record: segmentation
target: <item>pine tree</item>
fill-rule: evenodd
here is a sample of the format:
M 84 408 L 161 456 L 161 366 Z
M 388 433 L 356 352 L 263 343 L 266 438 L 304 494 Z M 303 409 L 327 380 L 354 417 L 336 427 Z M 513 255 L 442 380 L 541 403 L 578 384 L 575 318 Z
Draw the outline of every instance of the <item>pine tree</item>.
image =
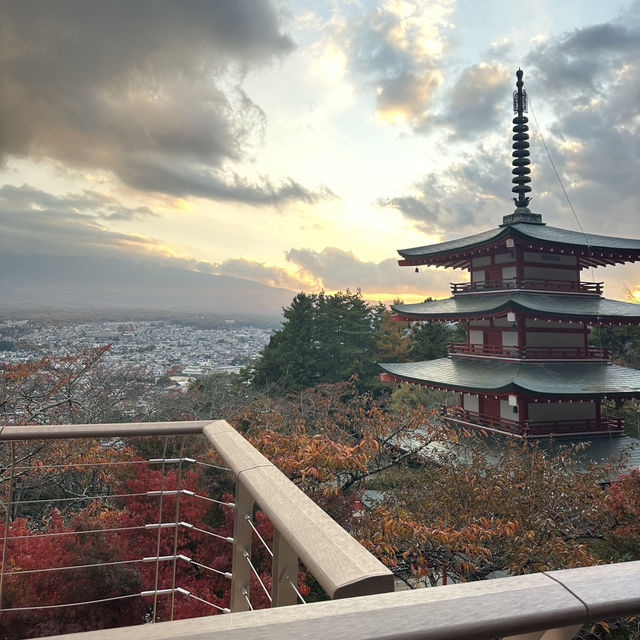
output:
M 378 372 L 375 360 L 377 334 L 383 308 L 379 305 L 374 307 L 365 302 L 360 291 L 353 293 L 348 290 L 331 295 L 298 293 L 290 306 L 284 310 L 285 320 L 281 329 L 273 334 L 269 343 L 264 349 L 249 374 L 251 381 L 259 387 L 274 382 L 286 391 L 302 389 L 321 383 L 328 383 L 346 380 L 355 375 L 362 379 L 374 377 Z
M 278 383 L 288 390 L 311 386 L 317 382 L 317 348 L 314 327 L 318 295 L 299 293 L 293 300 L 290 306 L 284 309 L 284 322 L 282 328 L 274 333 L 250 372 L 250 377 L 253 383 L 259 386 L 264 386 L 270 383 Z

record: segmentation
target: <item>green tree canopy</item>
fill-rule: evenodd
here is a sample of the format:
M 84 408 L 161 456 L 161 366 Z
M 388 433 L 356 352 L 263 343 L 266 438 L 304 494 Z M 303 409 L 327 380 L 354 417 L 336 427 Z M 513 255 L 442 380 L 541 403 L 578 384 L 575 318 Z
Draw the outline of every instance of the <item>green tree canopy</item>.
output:
M 284 320 L 282 328 L 275 332 L 248 373 L 250 381 L 259 386 L 276 383 L 285 391 L 307 388 L 317 384 L 346 380 L 355 374 L 362 379 L 374 377 L 378 371 L 375 362 L 377 331 L 384 307 L 371 305 L 364 301 L 360 291 L 353 293 L 348 290 L 331 295 L 299 293 L 284 311 Z

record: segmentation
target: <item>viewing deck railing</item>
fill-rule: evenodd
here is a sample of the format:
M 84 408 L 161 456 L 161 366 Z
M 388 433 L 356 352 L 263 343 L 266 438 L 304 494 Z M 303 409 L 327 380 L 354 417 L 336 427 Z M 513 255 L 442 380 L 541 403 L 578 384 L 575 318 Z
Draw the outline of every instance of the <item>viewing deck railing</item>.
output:
M 601 295 L 603 290 L 603 282 L 589 282 L 554 280 L 525 278 L 521 279 L 515 278 L 500 280 L 488 280 L 458 283 L 450 283 L 451 291 L 454 294 L 501 290 L 522 290 L 560 292 L 568 292 L 597 295 Z
M 447 419 L 459 424 L 476 427 L 519 437 L 531 437 L 536 438 L 553 436 L 569 436 L 593 433 L 620 433 L 623 428 L 623 421 L 619 418 L 602 417 L 598 419 L 591 419 L 544 421 L 533 421 L 527 420 L 523 426 L 516 420 L 493 416 L 464 409 L 457 407 Z
M 344 530 L 225 421 L 194 422 L 47 426 L 5 426 L 0 432 L 5 447 L 1 454 L 4 517 L 0 574 L 0 626 L 19 615 L 28 629 L 30 615 L 35 611 L 77 607 L 90 612 L 90 606 L 138 598 L 154 604 L 148 621 L 156 621 L 160 598 L 171 598 L 169 613 L 159 619 L 173 619 L 178 598 L 189 598 L 209 606 L 211 613 L 252 610 L 251 591 L 275 606 L 290 605 L 303 600 L 298 582 L 299 558 L 331 599 L 393 591 L 393 574 Z M 105 581 L 105 593 L 94 593 L 77 602 L 58 602 L 44 587 L 42 593 L 51 600 L 46 602 L 23 602 L 25 588 L 11 589 L 11 581 L 37 572 L 40 580 L 55 573 L 73 581 L 81 572 L 134 566 L 143 566 L 140 589 L 118 594 L 113 587 L 114 577 Z M 93 558 L 67 566 L 35 566 L 21 567 L 25 543 L 58 540 L 63 537 L 78 549 L 90 538 L 119 555 L 114 558 Z M 94 480 L 98 472 L 114 474 L 121 465 L 130 480 L 143 464 L 152 485 L 125 492 L 110 493 L 105 482 L 97 496 L 80 487 L 60 488 L 60 470 L 68 470 Z M 80 532 L 42 527 L 48 516 L 32 518 L 34 507 L 49 507 L 73 520 L 75 509 L 91 505 L 106 506 L 104 525 L 90 526 L 83 522 Z M 109 461 L 94 462 L 95 452 L 81 459 L 70 458 L 52 465 L 40 457 L 48 451 L 45 444 L 53 439 L 57 443 L 67 439 L 91 439 L 99 449 L 108 450 Z M 233 511 L 233 532 L 230 536 L 205 523 L 186 521 L 184 514 L 188 501 L 205 501 Z M 233 500 L 184 488 L 187 470 L 195 468 L 228 476 L 236 488 Z M 187 584 L 180 584 L 179 564 L 226 579 L 229 587 L 223 595 L 215 587 L 216 598 L 192 591 Z M 118 459 L 118 454 L 127 450 L 127 440 L 143 436 L 154 436 L 164 442 L 163 453 L 146 459 Z M 220 556 L 232 557 L 231 566 L 212 566 L 189 551 L 197 547 L 192 536 L 210 538 L 210 544 L 220 546 Z M 112 522 L 114 502 L 130 505 L 131 501 L 152 503 L 142 511 L 156 516 L 145 521 Z M 254 501 L 273 527 L 273 542 L 269 545 L 259 533 L 254 512 Z M 272 558 L 271 575 L 266 576 L 258 570 L 252 552 L 252 541 Z M 198 457 L 184 454 L 186 438 L 201 436 Z M 14 536 L 11 524 L 27 516 L 29 530 Z M 128 535 L 136 535 L 130 557 L 122 557 L 122 548 L 132 549 Z M 207 455 L 212 446 L 222 461 L 217 464 Z M 177 437 L 171 448 L 176 455 L 166 455 L 168 438 Z M 45 495 L 45 488 L 56 488 L 56 496 Z M 14 602 L 6 602 L 9 592 Z
M 83 618 L 91 616 L 90 602 L 56 603 L 29 602 L 27 607 L 14 607 L 4 600 L 11 580 L 26 573 L 45 575 L 49 571 L 63 571 L 66 581 L 89 567 L 113 565 L 108 558 L 79 566 L 24 569 L 15 564 L 15 546 L 44 535 L 42 522 L 34 521 L 27 535 L 12 537 L 11 524 L 36 504 L 64 505 L 64 496 L 44 497 L 38 475 L 68 467 L 81 474 L 102 469 L 109 476 L 121 463 L 132 478 L 138 465 L 153 466 L 155 483 L 149 490 L 100 497 L 76 491 L 66 498 L 71 504 L 91 499 L 159 501 L 158 518 L 142 525 L 140 535 L 159 536 L 165 530 L 174 546 L 170 554 L 132 559 L 156 569 L 164 562 L 174 566 L 172 584 L 141 585 L 139 592 L 123 594 L 121 598 L 183 598 L 202 603 L 206 600 L 180 583 L 175 563 L 186 563 L 205 573 L 213 569 L 181 552 L 190 532 L 209 535 L 210 545 L 231 545 L 234 550 L 231 571 L 218 571 L 230 584 L 229 607 L 233 613 L 56 636 L 73 640 L 199 640 L 212 637 L 233 640 L 276 638 L 349 638 L 353 640 L 439 638 L 452 640 L 508 638 L 569 640 L 584 625 L 640 613 L 640 561 L 559 571 L 393 593 L 393 575 L 297 488 L 225 421 L 202 422 L 4 427 L 0 432 L 2 451 L 0 480 L 6 516 L 2 544 L 0 579 L 0 629 L 11 616 L 24 615 L 28 631 L 30 614 L 43 608 L 78 607 Z M 212 534 L 212 524 L 183 522 L 181 510 L 188 500 L 208 501 L 233 512 L 233 535 L 223 539 Z M 57 445 L 69 439 L 88 438 L 113 454 L 107 469 L 89 455 L 83 463 L 73 457 L 56 464 L 39 456 L 52 451 L 46 443 Z M 205 469 L 208 474 L 232 474 L 236 489 L 233 503 L 185 489 L 189 466 Z M 271 590 L 254 570 L 252 545 L 266 545 L 256 528 L 255 501 L 273 525 Z M 297 606 L 281 607 L 301 600 L 297 582 L 298 558 L 333 600 Z M 129 438 L 144 438 L 161 447 L 164 454 L 143 459 L 117 459 Z M 257 587 L 269 592 L 271 609 L 251 612 L 250 595 Z M 100 530 L 75 531 L 74 536 L 106 535 L 107 524 Z M 171 522 L 163 517 L 162 501 L 171 502 Z M 31 499 L 26 490 L 27 484 L 38 491 L 38 498 Z M 175 490 L 168 485 L 169 477 L 178 478 Z M 209 455 L 208 448 L 213 447 L 222 461 Z M 125 535 L 122 527 L 112 535 Z
M 560 359 L 558 360 L 579 359 L 606 361 L 610 360 L 610 349 L 602 347 L 590 347 L 586 349 L 578 347 L 559 347 L 515 346 L 472 344 L 461 342 L 449 342 L 449 354 L 473 357 L 507 358 L 514 359 L 545 360 Z
M 414 640 L 418 638 L 443 640 L 570 640 L 583 625 L 592 625 L 600 620 L 631 616 L 640 611 L 640 561 L 589 567 L 423 589 L 382 594 L 353 599 L 313 603 L 302 607 L 290 607 L 164 623 L 154 625 L 84 633 L 64 637 L 68 640 L 196 640 L 212 639 L 235 640 L 258 640 L 283 638 L 371 640 Z

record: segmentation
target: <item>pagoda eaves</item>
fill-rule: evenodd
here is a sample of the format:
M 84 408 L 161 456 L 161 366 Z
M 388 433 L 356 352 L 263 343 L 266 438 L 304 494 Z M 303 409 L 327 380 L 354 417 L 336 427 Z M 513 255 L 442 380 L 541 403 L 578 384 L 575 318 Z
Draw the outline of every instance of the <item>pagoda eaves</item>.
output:
M 544 294 L 520 292 L 499 295 L 460 296 L 412 304 L 395 304 L 390 307 L 397 314 L 394 319 L 400 321 L 433 320 L 448 322 L 455 322 L 462 319 L 482 319 L 505 316 L 509 312 L 518 312 L 522 317 L 552 319 L 569 322 L 585 321 L 592 324 L 640 324 L 640 304 L 594 297 L 578 297 L 574 295 Z
M 466 269 L 470 267 L 472 258 L 484 255 L 501 247 L 508 249 L 519 247 L 530 250 L 578 256 L 578 265 L 580 269 L 608 265 L 621 264 L 640 260 L 640 240 L 590 234 L 533 223 L 518 222 L 462 238 L 426 246 L 397 250 L 403 259 L 398 262 L 402 266 L 439 266 Z M 513 240 L 513 247 L 508 241 Z
M 518 392 L 526 396 L 554 398 L 632 397 L 640 397 L 640 371 L 608 363 L 594 362 L 503 362 L 457 358 L 441 358 L 435 360 L 407 363 L 380 363 L 381 367 L 397 381 L 411 381 L 415 383 L 451 390 L 505 394 Z

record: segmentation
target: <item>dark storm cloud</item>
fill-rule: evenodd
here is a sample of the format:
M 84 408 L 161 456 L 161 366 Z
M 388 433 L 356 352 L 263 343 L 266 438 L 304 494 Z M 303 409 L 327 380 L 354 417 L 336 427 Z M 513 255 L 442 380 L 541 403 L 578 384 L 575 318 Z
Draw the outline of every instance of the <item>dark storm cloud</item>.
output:
M 104 225 L 113 220 L 129 220 L 133 218 L 156 215 L 147 207 L 127 207 L 115 198 L 91 191 L 63 196 L 54 195 L 26 185 L 19 187 L 5 185 L 0 190 L 0 251 L 15 253 L 37 253 L 73 255 L 84 252 L 124 250 L 135 252 L 143 252 L 153 248 L 153 242 L 142 237 L 109 231 Z
M 460 161 L 439 174 L 432 173 L 414 184 L 412 194 L 378 199 L 376 203 L 379 207 L 396 209 L 425 233 L 449 237 L 459 236 L 461 232 L 469 232 L 492 226 L 512 208 L 507 200 L 510 195 L 511 184 L 507 158 L 480 148 L 472 156 L 468 154 L 461 155 Z
M 359 287 L 366 291 L 381 293 L 390 291 L 402 293 L 416 293 L 416 282 L 407 269 L 399 269 L 397 259 L 391 258 L 378 262 L 362 261 L 352 253 L 333 247 L 326 247 L 322 252 L 309 249 L 290 249 L 286 254 L 287 260 L 298 268 L 302 276 L 314 280 L 318 285 L 330 290 L 345 290 L 357 282 Z M 448 291 L 449 275 L 439 270 L 425 269 L 418 285 L 428 291 Z
M 632 61 L 640 51 L 640 32 L 635 28 L 622 23 L 607 23 L 578 29 L 533 49 L 526 58 L 527 66 L 531 68 L 535 83 L 544 92 L 561 100 L 573 97 L 573 100 L 584 95 L 593 95 L 605 90 L 612 73 L 616 71 L 624 60 Z
M 640 129 L 637 122 L 640 99 L 640 25 L 635 14 L 640 8 L 639 3 L 616 23 L 597 25 L 574 31 L 533 50 L 527 59 L 531 66 L 532 85 L 539 94 L 537 104 L 544 100 L 556 108 L 556 120 L 549 128 L 548 144 L 577 211 L 584 218 L 583 223 L 588 229 L 600 229 L 603 219 L 616 219 L 618 227 L 611 234 L 638 236 L 637 212 L 640 207 L 640 195 L 637 188 L 637 177 L 640 171 Z
M 113 197 L 89 191 L 63 196 L 53 195 L 26 185 L 19 187 L 5 185 L 0 190 L 0 252 L 15 254 L 80 255 L 108 255 L 129 254 L 139 256 L 149 255 L 154 249 L 154 241 L 139 236 L 111 231 L 105 226 L 111 220 L 119 220 L 155 214 L 146 207 L 129 208 Z
M 131 168 L 167 164 L 176 174 L 191 175 L 196 195 L 217 199 L 219 191 L 227 199 L 271 202 L 308 196 L 305 189 L 286 179 L 283 189 L 269 186 L 242 189 L 231 183 L 225 190 L 223 173 L 218 175 L 219 187 L 207 190 L 199 186 L 198 175 L 219 171 L 225 162 L 241 160 L 260 139 L 265 127 L 265 115 L 239 87 L 244 73 L 249 68 L 270 63 L 293 48 L 292 40 L 282 31 L 277 11 L 268 0 L 205 1 L 115 0 L 108 2 L 87 2 L 83 0 L 48 2 L 0 0 L 0 156 L 50 157 L 72 167 L 109 169 L 130 185 L 135 181 Z M 190 195 L 189 180 L 182 180 L 182 193 Z M 149 178 L 155 191 L 159 184 Z M 141 179 L 137 188 L 145 188 Z
M 451 137 L 455 139 L 471 139 L 489 132 L 493 132 L 503 123 L 510 95 L 511 76 L 504 67 L 496 63 L 481 63 L 465 68 L 445 98 L 445 106 L 441 112 L 428 126 L 444 126 L 452 131 Z
M 255 206 L 266 205 L 279 205 L 291 201 L 313 203 L 320 200 L 336 197 L 331 191 L 325 188 L 315 191 L 309 190 L 290 178 L 276 186 L 267 178 L 257 184 L 253 184 L 237 175 L 223 176 L 209 170 L 172 166 L 170 157 L 161 162 L 126 160 L 119 168 L 118 174 L 123 181 L 130 186 L 145 191 L 154 191 L 180 197 L 191 195 L 219 201 L 233 201 Z

